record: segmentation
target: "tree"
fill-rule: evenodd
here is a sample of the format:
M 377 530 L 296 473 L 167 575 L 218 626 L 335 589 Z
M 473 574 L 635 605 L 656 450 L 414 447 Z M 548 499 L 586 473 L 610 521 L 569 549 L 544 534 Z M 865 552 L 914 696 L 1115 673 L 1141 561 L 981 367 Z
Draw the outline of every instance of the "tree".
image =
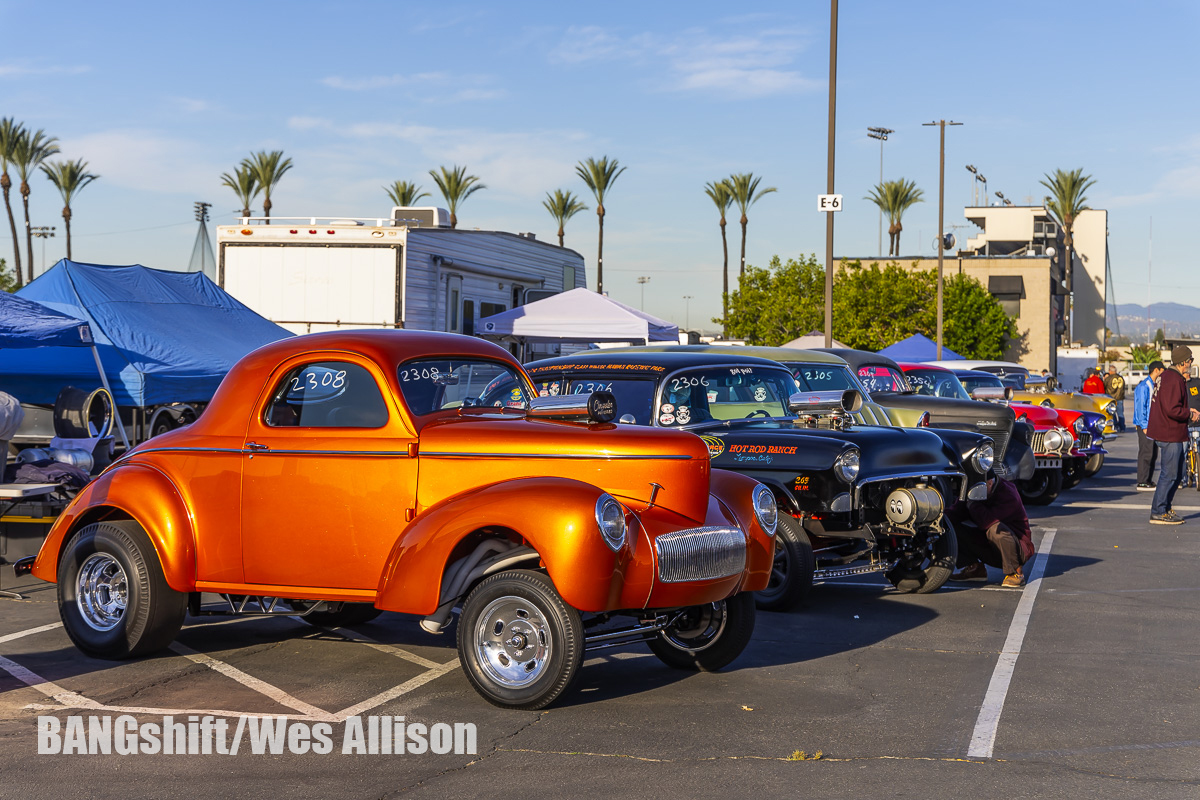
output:
M 88 163 L 80 159 L 75 161 L 67 161 L 51 162 L 41 165 L 42 170 L 59 191 L 64 203 L 62 214 L 65 223 L 67 259 L 72 260 L 71 230 L 70 225 L 72 217 L 71 204 L 72 198 L 85 187 L 100 176 L 87 172 Z
M 1149 344 L 1132 346 L 1129 353 L 1129 359 L 1131 367 L 1140 368 L 1146 368 L 1149 363 L 1160 359 L 1159 349 L 1153 345 Z
M 776 187 L 769 187 L 759 190 L 760 177 L 756 178 L 752 173 L 731 175 L 727 180 L 734 203 L 738 206 L 740 213 L 741 239 L 740 270 L 739 274 L 744 273 L 746 266 L 746 245 L 748 218 L 747 213 L 748 209 L 766 194 L 777 192 Z
M 242 206 L 241 217 L 251 217 L 251 206 L 261 189 L 252 170 L 244 163 L 235 170 L 233 175 L 224 172 L 221 176 L 222 184 L 233 190 Z
M 431 170 L 429 172 L 441 192 L 450 212 L 451 228 L 457 228 L 457 217 L 456 212 L 458 205 L 478 190 L 487 188 L 476 175 L 466 175 L 466 168 L 455 165 L 451 171 L 444 166 L 439 167 L 437 171 Z
M 1057 220 L 1063 231 L 1064 259 L 1067 294 L 1073 293 L 1073 227 L 1077 217 L 1082 211 L 1087 210 L 1085 191 L 1096 182 L 1089 176 L 1083 176 L 1081 167 L 1070 171 L 1055 169 L 1053 176 L 1046 174 L 1044 180 L 1039 182 L 1052 193 L 1046 199 L 1046 207 Z M 1069 313 L 1073 315 L 1073 307 Z
M 943 281 L 943 345 L 967 359 L 1003 360 L 1007 343 L 1016 337 L 1018 332 L 1014 319 L 1006 314 L 1002 306 L 977 279 L 960 273 Z M 922 273 L 935 303 L 933 310 L 926 313 L 925 325 L 933 331 L 931 338 L 936 337 L 936 269 Z
M 16 284 L 18 288 L 22 285 L 22 276 L 18 237 L 10 197 L 10 191 L 12 183 L 8 173 L 8 167 L 15 159 L 15 152 L 16 144 L 20 137 L 24 135 L 24 127 L 11 118 L 0 119 L 0 187 L 3 191 L 3 195 L 11 231 L 14 250 L 14 270 L 16 278 Z
M 728 311 L 724 317 L 712 320 L 722 324 L 730 337 L 745 339 L 753 344 L 777 346 L 805 334 L 823 324 L 824 268 L 814 255 L 781 263 L 779 256 L 773 256 L 766 269 L 750 266 L 739 278 L 738 290 L 727 297 Z
M 728 317 L 729 311 L 728 303 L 729 293 L 728 268 L 728 251 L 726 231 L 726 214 L 733 201 L 733 194 L 728 179 L 715 182 L 710 182 L 705 185 L 705 192 L 718 208 L 720 215 L 719 222 L 723 251 L 723 315 Z M 724 335 L 728 338 L 728 331 L 724 331 Z
M 876 185 L 865 199 L 871 200 L 889 219 L 889 256 L 899 256 L 899 245 L 902 228 L 901 220 L 905 211 L 918 202 L 923 202 L 923 191 L 917 188 L 914 182 L 902 178 L 892 181 L 886 181 Z
M 263 205 L 264 215 L 269 219 L 272 206 L 271 195 L 274 189 L 285 173 L 289 171 L 293 165 L 290 158 L 283 158 L 283 151 L 278 150 L 273 152 L 260 151 L 251 155 L 248 159 L 243 160 L 242 166 L 249 169 L 253 175 L 257 184 L 261 189 L 264 198 Z
M 564 247 L 564 233 L 565 223 L 576 214 L 589 208 L 571 192 L 560 189 L 556 189 L 553 195 L 548 192 L 542 204 L 558 224 L 557 234 L 560 247 Z
M 59 153 L 56 137 L 47 137 L 42 129 L 35 132 L 23 130 L 17 138 L 13 153 L 13 162 L 20 180 L 20 191 L 24 205 L 27 246 L 27 269 L 28 281 L 33 281 L 32 232 L 29 216 L 29 197 L 31 190 L 28 181 L 30 174 L 48 158 Z
M 413 207 L 422 197 L 430 197 L 431 195 L 413 182 L 397 180 L 389 187 L 383 187 L 389 197 L 395 206 L 404 207 Z
M 19 274 L 15 274 L 9 270 L 5 259 L 0 258 L 0 291 L 11 293 L 22 286 L 19 279 Z
M 1156 330 L 1153 341 L 1154 345 L 1160 349 L 1165 348 L 1165 334 L 1164 329 L 1160 327 Z
M 597 204 L 596 210 L 599 228 L 597 267 L 597 292 L 603 295 L 603 238 L 605 210 L 604 201 L 605 196 L 621 173 L 625 171 L 626 167 L 620 167 L 616 159 L 609 160 L 606 155 L 600 159 L 589 158 L 576 164 L 576 172 L 592 192 Z

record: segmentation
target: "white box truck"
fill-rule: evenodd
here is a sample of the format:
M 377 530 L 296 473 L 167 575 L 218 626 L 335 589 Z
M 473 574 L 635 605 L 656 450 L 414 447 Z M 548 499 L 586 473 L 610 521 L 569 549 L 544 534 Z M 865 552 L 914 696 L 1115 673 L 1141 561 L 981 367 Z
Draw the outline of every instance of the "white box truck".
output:
M 533 235 L 491 231 L 450 229 L 445 209 L 396 207 L 389 218 L 301 217 L 242 218 L 238 224 L 217 226 L 219 286 L 256 312 L 297 334 L 340 328 L 389 327 L 474 334 L 474 320 L 586 284 L 584 259 L 577 251 L 536 240 Z

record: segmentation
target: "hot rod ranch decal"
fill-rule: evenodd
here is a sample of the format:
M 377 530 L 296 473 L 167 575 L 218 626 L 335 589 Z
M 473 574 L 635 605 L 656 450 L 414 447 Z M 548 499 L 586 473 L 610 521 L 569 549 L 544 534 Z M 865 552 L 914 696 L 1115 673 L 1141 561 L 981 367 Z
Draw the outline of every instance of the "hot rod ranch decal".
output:
M 701 436 L 700 438 L 705 442 L 708 447 L 710 459 L 719 457 L 725 451 L 725 444 L 723 440 L 717 437 L 709 436 Z
M 785 454 L 790 455 L 795 454 L 797 450 L 797 446 L 778 446 L 756 445 L 732 445 L 728 448 L 730 453 L 774 454 Z

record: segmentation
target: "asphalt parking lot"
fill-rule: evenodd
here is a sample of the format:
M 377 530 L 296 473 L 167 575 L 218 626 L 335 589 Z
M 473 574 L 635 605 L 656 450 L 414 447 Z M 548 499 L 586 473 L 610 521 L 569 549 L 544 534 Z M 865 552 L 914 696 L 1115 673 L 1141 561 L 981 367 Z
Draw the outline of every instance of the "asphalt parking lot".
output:
M 187 625 L 170 653 L 122 664 L 85 659 L 58 626 L 54 587 L 5 572 L 3 588 L 20 588 L 27 600 L 0 600 L 0 797 L 196 796 L 285 797 L 635 796 L 724 797 L 761 790 L 818 797 L 1105 797 L 1194 798 L 1200 795 L 1200 576 L 1200 492 L 1181 489 L 1175 507 L 1189 522 L 1176 528 L 1147 525 L 1150 496 L 1132 491 L 1136 440 L 1131 433 L 1112 443 L 1104 470 L 1045 509 L 1030 509 L 1039 552 L 1024 590 L 1000 589 L 996 570 L 990 584 L 953 584 L 929 596 L 900 595 L 871 577 L 817 586 L 806 609 L 790 614 L 759 613 L 752 645 L 732 667 L 718 674 L 688 674 L 667 668 L 642 647 L 598 653 L 586 663 L 575 689 L 544 712 L 502 712 L 478 698 L 458 668 L 453 634 L 426 635 L 411 618 L 388 614 L 351 632 L 322 631 L 293 618 L 231 620 Z M 240 754 L 224 755 L 38 755 L 36 718 L 131 714 L 141 720 L 200 715 L 286 714 L 293 720 L 340 722 L 357 715 L 402 715 L 410 722 L 475 723 L 477 755 Z

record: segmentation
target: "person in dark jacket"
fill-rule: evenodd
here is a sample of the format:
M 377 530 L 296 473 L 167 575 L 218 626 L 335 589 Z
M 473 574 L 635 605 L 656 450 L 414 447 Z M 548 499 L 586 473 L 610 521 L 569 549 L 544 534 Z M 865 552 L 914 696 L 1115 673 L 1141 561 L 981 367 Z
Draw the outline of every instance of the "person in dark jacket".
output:
M 1006 573 L 1001 586 L 1020 589 L 1026 582 L 1021 566 L 1034 554 L 1031 531 L 1023 502 L 1015 485 L 997 477 L 994 471 L 989 471 L 986 481 L 988 492 L 987 498 L 979 501 L 958 501 L 946 513 L 954 527 L 958 544 L 957 566 L 962 569 L 952 576 L 953 580 L 987 579 L 986 564 L 1001 569 Z
M 1191 349 L 1184 345 L 1176 345 L 1172 350 L 1172 367 L 1164 371 L 1152 396 L 1147 434 L 1158 446 L 1161 468 L 1152 506 L 1150 520 L 1151 524 L 1178 525 L 1185 521 L 1171 509 L 1173 497 L 1182 477 L 1184 444 L 1187 439 L 1188 422 L 1200 420 L 1200 412 L 1189 407 L 1185 376 L 1189 375 L 1193 360 Z
M 1126 383 L 1124 379 L 1118 372 L 1116 366 L 1109 364 L 1107 373 L 1104 377 L 1103 381 L 1106 388 L 1106 393 L 1116 401 L 1116 414 L 1115 427 L 1118 432 L 1124 432 L 1126 428 L 1124 412 L 1124 402 L 1126 394 Z
M 1138 437 L 1137 482 L 1136 491 L 1154 492 L 1155 487 L 1152 478 L 1157 461 L 1157 445 L 1146 435 L 1146 428 L 1148 424 L 1151 401 L 1156 383 L 1166 367 L 1161 361 L 1155 360 L 1148 365 L 1149 375 L 1138 384 L 1134 392 L 1135 405 L 1134 414 L 1134 422 Z

